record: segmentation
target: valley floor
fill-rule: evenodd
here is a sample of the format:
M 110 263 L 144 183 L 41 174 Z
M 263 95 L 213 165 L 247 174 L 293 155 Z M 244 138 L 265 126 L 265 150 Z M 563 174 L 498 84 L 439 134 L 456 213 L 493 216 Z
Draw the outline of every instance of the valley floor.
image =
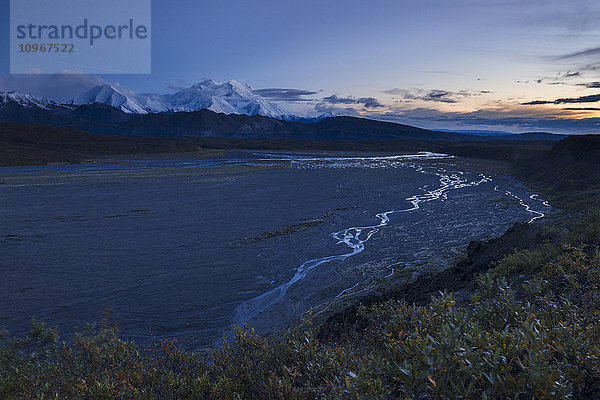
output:
M 0 397 L 9 399 L 32 398 L 228 398 L 493 398 L 600 398 L 600 378 L 600 209 L 593 207 L 596 180 L 583 178 L 562 167 L 551 187 L 546 175 L 526 160 L 540 161 L 538 166 L 554 173 L 552 164 L 542 163 L 550 147 L 545 144 L 499 145 L 443 144 L 448 153 L 510 162 L 503 165 L 525 182 L 556 200 L 560 206 L 580 209 L 556 213 L 542 222 L 515 224 L 499 237 L 484 241 L 472 241 L 452 267 L 438 274 L 426 275 L 406 286 L 397 286 L 342 309 L 325 321 L 306 320 L 283 333 L 268 337 L 259 335 L 249 327 L 241 327 L 220 347 L 203 354 L 183 350 L 175 340 L 164 339 L 143 347 L 121 340 L 115 330 L 102 326 L 94 328 L 67 344 L 60 341 L 56 331 L 36 323 L 29 335 L 13 339 L 8 333 L 0 333 Z M 595 166 L 580 157 L 579 161 L 596 173 Z M 581 179 L 576 187 L 568 184 L 575 177 Z M 371 145 L 351 143 L 350 147 Z

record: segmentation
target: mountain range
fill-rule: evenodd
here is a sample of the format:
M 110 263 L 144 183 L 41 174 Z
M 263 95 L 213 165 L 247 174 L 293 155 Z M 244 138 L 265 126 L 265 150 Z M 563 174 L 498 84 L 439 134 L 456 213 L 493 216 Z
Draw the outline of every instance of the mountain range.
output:
M 396 123 L 342 116 L 305 119 L 287 113 L 275 103 L 262 98 L 248 85 L 233 81 L 222 83 L 206 80 L 172 94 L 141 94 L 129 95 L 110 85 L 97 86 L 65 103 L 12 92 L 0 92 L 0 122 L 26 123 L 82 129 L 93 133 L 147 136 L 244 138 L 271 138 L 325 140 L 427 140 L 441 141 L 514 140 L 560 140 L 566 136 L 541 133 L 499 135 L 488 137 L 429 130 Z
M 250 85 L 232 80 L 224 83 L 206 79 L 187 88 L 181 88 L 173 94 L 144 93 L 140 94 L 127 94 L 111 85 L 107 84 L 94 87 L 69 101 L 69 105 L 89 105 L 97 103 L 106 104 L 119 109 L 126 113 L 141 114 L 171 112 L 191 112 L 206 109 L 219 113 L 228 114 L 261 115 L 283 120 L 293 121 L 301 118 L 283 109 L 280 105 L 261 96 Z

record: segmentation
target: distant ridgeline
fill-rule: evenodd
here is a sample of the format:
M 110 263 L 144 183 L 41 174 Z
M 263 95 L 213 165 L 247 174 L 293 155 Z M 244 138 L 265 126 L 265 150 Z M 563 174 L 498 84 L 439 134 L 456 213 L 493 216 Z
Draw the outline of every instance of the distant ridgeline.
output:
M 215 112 L 205 108 L 189 110 L 189 106 L 177 108 L 185 111 L 147 112 L 138 100 L 127 97 L 108 87 L 98 87 L 86 96 L 75 98 L 67 104 L 16 93 L 0 93 L 0 122 L 27 123 L 82 129 L 90 132 L 105 134 L 182 137 L 277 138 L 323 140 L 400 140 L 451 141 L 534 140 L 557 141 L 565 136 L 546 133 L 510 134 L 505 135 L 483 136 L 427 130 L 402 124 L 350 117 L 326 117 L 308 120 L 288 115 L 275 116 L 273 108 L 263 102 L 251 103 L 238 101 L 227 113 Z M 215 96 L 196 104 L 196 108 L 206 106 L 214 109 Z M 260 115 L 261 109 L 268 116 Z

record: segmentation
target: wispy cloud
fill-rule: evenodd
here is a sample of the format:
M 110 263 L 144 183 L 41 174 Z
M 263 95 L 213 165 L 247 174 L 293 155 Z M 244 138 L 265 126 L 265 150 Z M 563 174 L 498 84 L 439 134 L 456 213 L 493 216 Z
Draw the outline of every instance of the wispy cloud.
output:
M 573 58 L 584 57 L 595 56 L 600 55 L 600 47 L 596 47 L 598 48 L 592 48 L 580 51 L 570 53 L 558 56 L 557 59 L 568 59 Z
M 421 97 L 422 100 L 429 101 L 449 103 L 456 103 L 457 101 L 454 97 L 461 96 L 465 96 L 464 94 L 460 94 L 443 90 L 432 90 Z
M 381 92 L 386 94 L 393 95 L 403 95 L 409 92 L 405 89 L 396 88 L 392 88 L 390 89 L 382 90 Z
M 318 94 L 318 92 L 309 90 L 298 89 L 276 88 L 266 88 L 264 89 L 255 89 L 254 92 L 255 93 L 262 97 L 277 101 L 290 101 L 294 102 L 299 101 L 313 101 L 304 97 L 313 95 Z
M 583 96 L 575 98 L 560 98 L 552 101 L 548 100 L 538 100 L 522 103 L 522 105 L 534 105 L 553 104 L 557 104 L 580 103 L 591 103 L 600 101 L 600 94 L 596 94 L 598 95 L 593 95 Z
M 420 89 L 409 89 L 393 88 L 391 89 L 383 90 L 382 93 L 400 97 L 401 99 L 411 101 L 418 100 L 430 102 L 451 103 L 457 103 L 462 98 L 473 96 L 477 96 L 482 94 L 491 93 L 490 91 L 485 91 L 474 92 L 465 90 L 457 91 L 451 91 L 439 89 L 428 90 Z
M 364 116 L 369 118 L 369 115 L 361 114 L 359 111 L 352 107 L 340 107 L 324 102 L 318 102 L 314 105 L 314 109 L 317 114 L 326 114 L 340 116 L 338 115 L 353 116 Z
M 596 81 L 592 82 L 590 82 L 577 84 L 577 86 L 583 86 L 587 88 L 600 88 L 600 82 Z
M 385 107 L 378 100 L 372 97 L 367 97 L 357 98 L 352 96 L 346 97 L 340 97 L 334 94 L 330 96 L 322 98 L 322 101 L 332 104 L 355 104 L 362 105 L 366 108 L 376 108 Z
M 558 72 L 555 76 L 551 77 L 540 77 L 531 81 L 539 84 L 544 83 L 548 85 L 572 85 L 574 80 L 573 78 L 580 78 L 585 75 L 586 67 L 582 66 L 575 70 L 569 70 L 565 72 Z M 517 80 L 517 83 L 526 84 L 530 83 L 530 80 Z

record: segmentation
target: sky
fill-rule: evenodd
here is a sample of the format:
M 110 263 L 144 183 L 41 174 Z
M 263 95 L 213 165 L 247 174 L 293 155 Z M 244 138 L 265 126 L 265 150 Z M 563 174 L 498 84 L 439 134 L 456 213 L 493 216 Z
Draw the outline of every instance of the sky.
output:
M 244 0 L 203 1 L 199 0 L 152 0 L 152 73 L 136 75 L 92 75 L 70 70 L 62 74 L 9 74 L 9 0 L 1 0 L 0 12 L 4 34 L 0 36 L 0 90 L 11 90 L 64 101 L 98 84 L 108 82 L 127 93 L 173 93 L 177 88 L 188 87 L 205 78 L 221 81 L 235 80 L 250 84 L 263 96 L 300 115 L 317 115 L 325 112 L 391 121 L 432 129 L 504 131 L 516 132 L 543 131 L 561 133 L 600 133 L 600 2 L 596 0 L 376 0 L 366 1 L 344 0 Z

